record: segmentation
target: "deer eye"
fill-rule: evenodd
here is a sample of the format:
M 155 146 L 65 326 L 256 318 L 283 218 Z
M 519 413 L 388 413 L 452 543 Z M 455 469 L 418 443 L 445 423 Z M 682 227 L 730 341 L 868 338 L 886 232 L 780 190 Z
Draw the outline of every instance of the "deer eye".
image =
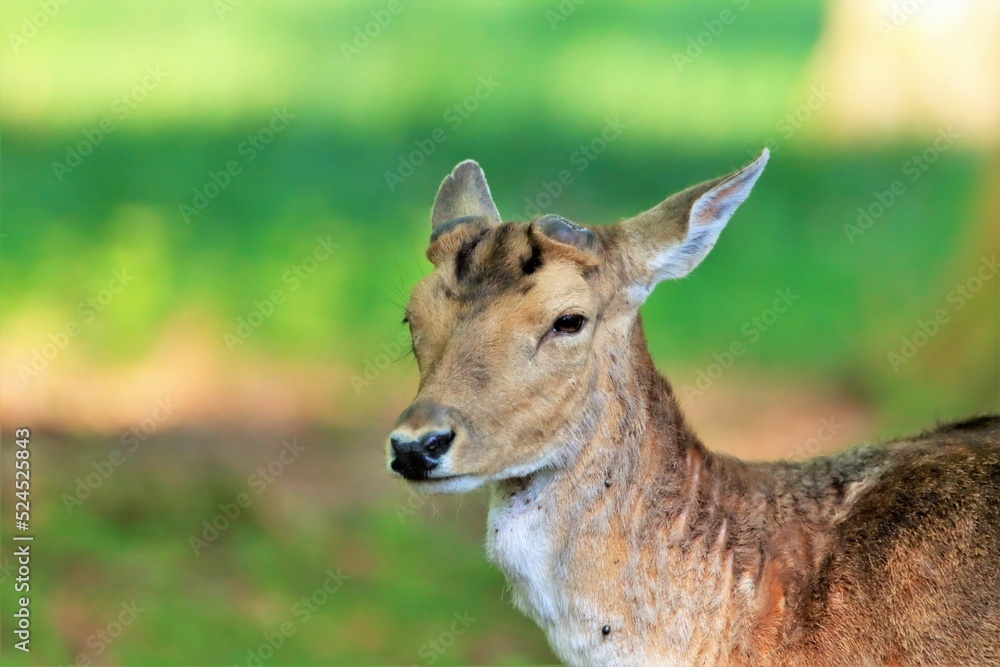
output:
M 570 334 L 574 334 L 580 331 L 587 320 L 583 315 L 575 314 L 563 315 L 556 319 L 551 329 L 557 333 Z

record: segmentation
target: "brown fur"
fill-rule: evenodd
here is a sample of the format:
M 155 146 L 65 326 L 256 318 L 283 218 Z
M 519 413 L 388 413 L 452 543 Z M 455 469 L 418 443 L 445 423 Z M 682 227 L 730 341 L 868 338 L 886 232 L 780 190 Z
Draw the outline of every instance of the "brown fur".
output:
M 708 451 L 684 420 L 670 385 L 655 369 L 635 310 L 656 279 L 658 257 L 698 231 L 698 210 L 711 222 L 732 204 L 730 191 L 743 189 L 739 174 L 695 187 L 623 225 L 593 228 L 595 248 L 556 242 L 531 224 L 497 223 L 490 211 L 444 203 L 434 209 L 468 217 L 438 234 L 427 252 L 437 269 L 415 288 L 407 310 L 421 375 L 419 397 L 398 424 L 410 433 L 442 424 L 427 424 L 428 406 L 442 406 L 456 435 L 440 482 L 413 482 L 422 491 L 459 491 L 483 484 L 492 491 L 488 554 L 506 573 L 517 605 L 544 627 L 555 650 L 570 664 L 887 665 L 1000 665 L 1000 416 L 939 427 L 914 437 L 802 462 L 749 463 Z M 587 315 L 587 325 L 576 335 L 551 334 L 552 321 L 569 310 Z M 462 194 L 458 201 L 482 201 L 482 190 Z M 696 245 L 692 257 L 709 251 Z

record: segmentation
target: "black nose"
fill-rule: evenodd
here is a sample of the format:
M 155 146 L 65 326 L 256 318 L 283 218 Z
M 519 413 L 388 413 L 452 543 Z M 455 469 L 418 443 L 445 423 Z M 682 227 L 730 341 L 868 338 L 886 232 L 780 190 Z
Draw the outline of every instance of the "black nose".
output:
M 408 479 L 415 480 L 426 479 L 429 472 L 439 464 L 440 460 L 448 450 L 455 436 L 454 430 L 435 430 L 422 434 L 417 440 L 394 434 L 389 438 L 394 456 L 390 467 Z

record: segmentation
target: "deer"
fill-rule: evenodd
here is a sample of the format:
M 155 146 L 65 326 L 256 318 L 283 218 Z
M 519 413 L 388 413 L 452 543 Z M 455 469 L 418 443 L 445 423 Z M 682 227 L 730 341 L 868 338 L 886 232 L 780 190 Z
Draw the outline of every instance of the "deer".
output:
M 647 347 L 639 309 L 658 282 L 685 277 L 705 258 L 758 179 L 770 156 L 767 150 L 739 171 L 689 187 L 634 217 L 615 224 L 583 225 L 551 213 L 526 222 L 502 221 L 481 168 L 474 160 L 463 161 L 443 180 L 433 205 L 427 256 L 434 268 L 414 286 L 404 312 L 420 377 L 416 397 L 400 416 L 386 443 L 388 469 L 422 495 L 488 491 L 486 555 L 505 575 L 514 605 L 542 628 L 554 652 L 569 665 L 743 665 L 747 666 L 1000 665 L 1000 415 L 985 416 L 939 425 L 912 437 L 860 446 L 803 461 L 749 462 L 708 450 L 685 420 L 671 384 L 657 371 Z

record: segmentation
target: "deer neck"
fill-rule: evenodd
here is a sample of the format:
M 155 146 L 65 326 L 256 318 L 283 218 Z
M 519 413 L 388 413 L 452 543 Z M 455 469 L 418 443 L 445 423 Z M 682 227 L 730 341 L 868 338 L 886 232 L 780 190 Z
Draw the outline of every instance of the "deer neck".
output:
M 675 480 L 679 494 L 683 483 L 678 474 L 704 458 L 705 449 L 686 426 L 667 382 L 657 372 L 647 349 L 641 323 L 637 318 L 627 335 L 628 345 L 605 353 L 595 377 L 591 399 L 564 446 L 564 465 L 541 471 L 530 476 L 498 482 L 491 486 L 487 542 L 488 555 L 506 574 L 513 591 L 515 604 L 543 626 L 554 621 L 558 614 L 550 591 L 564 584 L 555 570 L 556 560 L 575 548 L 581 548 L 590 538 L 579 533 L 583 526 L 596 530 L 593 540 L 622 549 L 620 557 L 611 556 L 610 566 L 624 566 L 628 538 L 643 527 L 633 522 L 672 511 L 669 506 L 652 507 L 659 489 Z
M 639 663 L 650 656 L 655 636 L 663 649 L 656 656 L 677 649 L 676 660 L 726 660 L 722 652 L 738 648 L 754 632 L 776 632 L 769 610 L 782 602 L 784 572 L 765 572 L 764 554 L 797 537 L 767 536 L 759 551 L 741 555 L 733 546 L 739 536 L 761 527 L 772 482 L 765 468 L 709 453 L 685 423 L 668 382 L 658 374 L 649 355 L 640 322 L 636 321 L 625 354 L 609 354 L 587 413 L 567 465 L 492 486 L 487 541 L 488 555 L 507 574 L 515 605 L 546 629 L 553 647 L 563 656 L 592 655 L 609 641 L 603 626 L 609 626 L 618 646 L 632 638 Z M 807 557 L 813 545 L 798 546 Z

